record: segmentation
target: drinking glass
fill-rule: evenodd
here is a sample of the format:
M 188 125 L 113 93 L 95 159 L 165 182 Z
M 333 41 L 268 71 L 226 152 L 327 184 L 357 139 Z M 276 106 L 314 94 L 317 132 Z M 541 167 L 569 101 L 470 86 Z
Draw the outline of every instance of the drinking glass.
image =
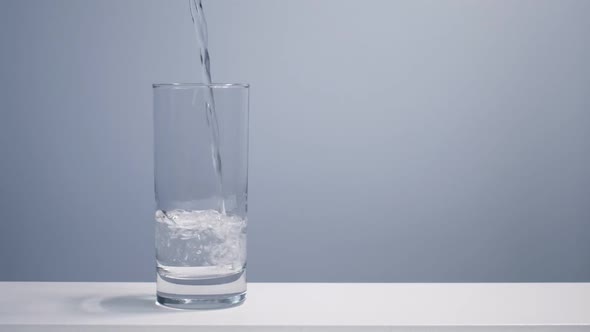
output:
M 221 308 L 237 305 L 245 301 L 246 287 L 246 246 L 248 167 L 248 138 L 249 86 L 245 84 L 171 84 L 153 84 L 154 108 L 154 145 L 156 221 L 157 302 L 165 306 L 188 309 L 200 309 Z

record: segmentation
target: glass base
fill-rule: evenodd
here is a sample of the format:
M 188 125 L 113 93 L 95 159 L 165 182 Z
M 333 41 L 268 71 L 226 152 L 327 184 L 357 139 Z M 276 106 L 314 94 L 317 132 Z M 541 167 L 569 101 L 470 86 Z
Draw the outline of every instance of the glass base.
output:
M 182 309 L 218 309 L 236 306 L 244 302 L 246 295 L 246 273 L 245 269 L 235 273 L 229 274 L 225 274 L 211 273 L 211 269 L 216 267 L 170 267 L 158 266 L 157 283 L 157 303 L 168 307 Z
M 178 309 L 201 310 L 220 309 L 234 307 L 243 303 L 246 298 L 246 293 L 234 294 L 212 295 L 177 295 L 158 292 L 157 295 L 157 303 L 164 306 Z

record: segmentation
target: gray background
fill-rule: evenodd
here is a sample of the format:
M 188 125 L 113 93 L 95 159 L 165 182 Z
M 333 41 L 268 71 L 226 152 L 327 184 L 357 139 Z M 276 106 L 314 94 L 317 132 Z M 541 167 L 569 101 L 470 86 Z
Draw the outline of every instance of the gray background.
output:
M 476 1 L 230 0 L 205 1 L 215 82 L 251 82 L 251 120 L 249 278 L 257 281 L 590 281 L 590 1 Z M 137 281 L 154 279 L 151 82 L 195 81 L 200 77 L 195 43 L 186 0 L 0 1 L 0 211 L 0 280 L 89 280 Z

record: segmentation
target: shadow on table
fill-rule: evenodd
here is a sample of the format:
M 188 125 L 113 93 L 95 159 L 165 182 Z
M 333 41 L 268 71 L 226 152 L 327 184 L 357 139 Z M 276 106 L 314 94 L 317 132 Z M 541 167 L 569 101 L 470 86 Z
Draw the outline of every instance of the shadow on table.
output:
M 157 305 L 156 302 L 155 295 L 139 294 L 135 295 L 104 297 L 96 296 L 88 297 L 72 298 L 69 302 L 75 310 L 82 313 L 91 315 L 110 314 L 157 314 L 170 313 L 176 311 Z
M 100 303 L 102 307 L 109 311 L 113 312 L 134 313 L 146 312 L 163 311 L 167 309 L 161 307 L 156 304 L 155 296 L 145 295 L 139 295 L 135 296 L 131 296 L 121 296 L 108 298 L 104 298 Z
M 140 315 L 144 314 L 155 315 L 159 315 L 183 312 L 200 312 L 205 310 L 184 310 L 165 307 L 156 303 L 156 296 L 153 294 L 139 294 L 116 296 L 110 296 L 92 295 L 67 299 L 67 305 L 71 310 L 81 314 L 94 317 L 98 317 L 104 315 Z M 228 310 L 230 308 L 224 309 L 221 308 L 217 309 L 206 310 L 207 311 Z

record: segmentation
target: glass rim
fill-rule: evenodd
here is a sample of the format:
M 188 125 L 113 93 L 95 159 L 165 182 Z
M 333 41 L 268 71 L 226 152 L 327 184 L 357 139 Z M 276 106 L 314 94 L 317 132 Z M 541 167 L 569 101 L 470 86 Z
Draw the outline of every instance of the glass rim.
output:
M 189 88 L 193 87 L 198 88 L 248 88 L 251 86 L 247 83 L 156 83 L 152 84 L 153 89 L 160 88 L 168 88 L 172 89 L 179 88 Z

